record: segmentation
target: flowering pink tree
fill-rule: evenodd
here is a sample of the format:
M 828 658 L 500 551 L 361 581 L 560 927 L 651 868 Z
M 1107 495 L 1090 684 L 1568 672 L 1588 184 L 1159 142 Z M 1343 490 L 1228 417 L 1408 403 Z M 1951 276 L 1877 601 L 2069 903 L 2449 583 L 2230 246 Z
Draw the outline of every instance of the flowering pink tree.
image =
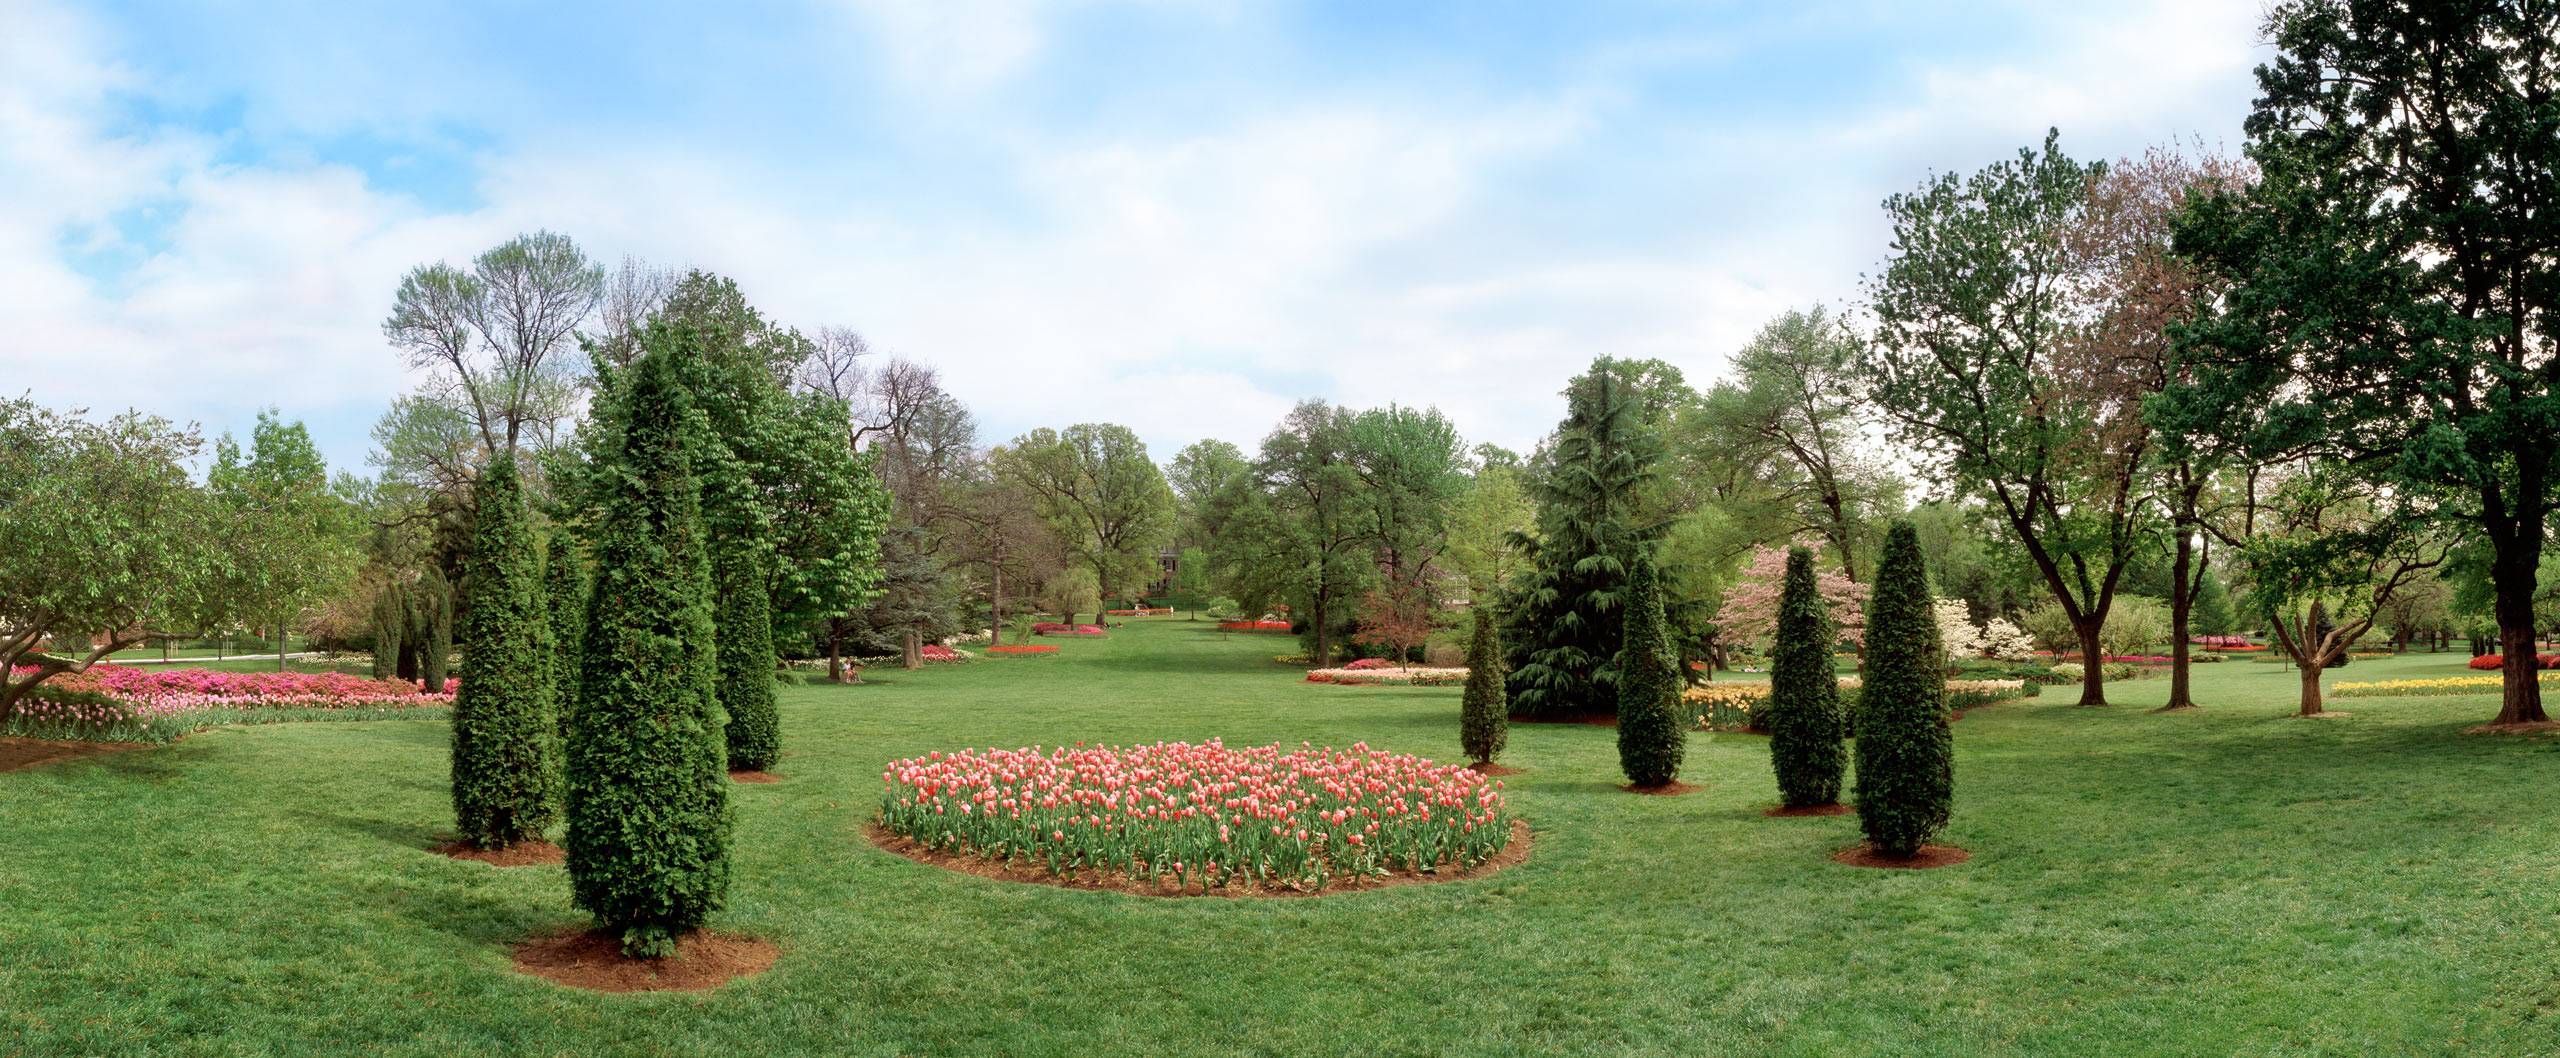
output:
M 1784 549 L 1764 547 L 1756 549 L 1751 561 L 1728 592 L 1717 617 L 1719 639 L 1732 643 L 1766 642 L 1774 638 L 1779 595 L 1784 575 L 1786 556 Z M 1841 637 L 1857 643 L 1863 635 L 1863 607 L 1868 588 L 1833 570 L 1817 571 L 1817 588 Z

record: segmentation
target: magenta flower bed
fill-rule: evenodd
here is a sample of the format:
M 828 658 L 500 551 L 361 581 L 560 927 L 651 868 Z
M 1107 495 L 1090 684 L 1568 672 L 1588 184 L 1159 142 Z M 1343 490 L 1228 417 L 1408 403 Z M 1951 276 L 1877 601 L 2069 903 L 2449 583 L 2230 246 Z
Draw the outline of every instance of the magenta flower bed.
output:
M 1040 622 L 1031 626 L 1034 635 L 1069 635 L 1102 636 L 1107 634 L 1107 630 L 1100 625 L 1086 624 L 1069 624 L 1054 622 Z
M 1178 888 L 1235 885 L 1317 888 L 1338 880 L 1479 864 L 1503 850 L 1512 830 L 1500 783 L 1470 770 L 1356 744 L 1346 751 L 1308 745 L 1287 751 L 1276 745 L 1231 750 L 1215 739 L 1207 744 L 1163 743 L 1141 746 L 967 750 L 892 761 L 883 772 L 882 826 L 933 849 L 1044 865 L 1052 875 L 1091 870 Z
M 100 664 L 83 673 L 56 675 L 20 704 L 19 716 L 12 719 L 12 732 L 52 737 L 164 740 L 223 723 L 284 718 L 287 713 L 366 713 L 451 705 L 458 681 L 449 679 L 441 693 L 421 693 L 417 684 L 393 679 L 374 679 L 339 673 L 227 672 L 193 668 L 156 669 Z

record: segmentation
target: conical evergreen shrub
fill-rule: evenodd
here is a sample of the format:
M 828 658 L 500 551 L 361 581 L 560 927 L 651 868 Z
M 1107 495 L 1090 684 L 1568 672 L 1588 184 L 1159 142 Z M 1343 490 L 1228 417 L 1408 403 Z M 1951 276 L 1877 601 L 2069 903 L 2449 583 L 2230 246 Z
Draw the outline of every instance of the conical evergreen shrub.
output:
M 1770 736 L 1770 754 L 1783 808 L 1804 808 L 1837 804 L 1846 767 L 1845 726 L 1831 654 L 1836 637 L 1832 620 L 1817 587 L 1812 553 L 1802 546 L 1789 550 L 1780 596 L 1771 666 L 1771 689 L 1762 724 Z
M 1681 714 L 1681 680 L 1669 636 L 1658 575 L 1651 557 L 1640 549 L 1631 561 L 1626 599 L 1623 647 L 1617 663 L 1618 745 L 1624 774 L 1637 788 L 1660 788 L 1675 781 L 1685 755 L 1686 725 Z
M 1916 535 L 1909 522 L 1897 522 L 1889 532 L 1868 605 L 1860 692 L 1855 721 L 1856 800 L 1862 831 L 1876 850 L 1888 856 L 1911 857 L 1949 821 L 1952 801 L 1952 738 L 1945 704 L 1944 665 L 1931 596 Z
M 553 535 L 545 561 L 543 589 L 547 619 L 553 640 L 549 667 L 561 729 L 565 733 L 580 676 L 581 644 L 585 633 L 587 594 L 586 575 L 576 543 L 565 532 Z
M 1472 607 L 1473 630 L 1467 657 L 1468 674 L 1462 697 L 1462 749 L 1477 764 L 1490 764 L 1503 750 L 1507 742 L 1508 707 L 1506 702 L 1504 663 L 1498 633 L 1489 608 L 1480 604 Z
M 595 568 L 582 647 L 580 688 L 568 736 L 568 866 L 575 901 L 637 957 L 663 957 L 724 902 L 730 879 L 731 815 L 723 714 L 717 700 L 710 577 L 692 449 L 701 435 L 680 358 L 689 354 L 687 333 L 653 327 L 618 408 L 608 455 L 616 462 L 596 492 Z
M 776 697 L 776 660 L 772 632 L 767 557 L 754 503 L 738 495 L 745 483 L 741 478 L 706 490 L 718 494 L 708 538 L 712 551 L 720 701 L 727 714 L 726 736 L 729 765 L 734 770 L 758 771 L 770 768 L 779 757 L 780 729 Z
M 408 623 L 408 606 L 403 585 L 394 580 L 386 583 L 376 598 L 372 616 L 373 644 L 373 675 L 380 680 L 396 676 Z
M 476 517 L 466 576 L 474 591 L 464 638 L 472 647 L 464 653 L 452 719 L 451 774 L 454 808 L 463 841 L 490 850 L 539 839 L 557 818 L 559 765 L 549 629 L 536 547 L 514 457 L 501 456 L 484 469 L 473 488 Z
M 423 693 L 441 693 L 448 678 L 448 667 L 453 647 L 451 585 L 440 569 L 431 564 L 407 595 L 411 613 L 409 636 L 417 655 L 417 674 Z

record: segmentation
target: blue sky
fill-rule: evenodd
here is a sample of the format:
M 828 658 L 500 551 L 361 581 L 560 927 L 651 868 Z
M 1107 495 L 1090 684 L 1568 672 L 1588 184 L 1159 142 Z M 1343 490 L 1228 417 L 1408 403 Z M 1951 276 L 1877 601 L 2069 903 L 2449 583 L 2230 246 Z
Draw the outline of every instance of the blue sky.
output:
M 461 261 L 520 230 L 560 230 L 597 257 L 730 273 L 769 314 L 800 327 L 854 326 L 884 350 L 938 366 L 995 443 L 1034 426 L 1109 419 L 1136 427 L 1162 457 L 1204 435 L 1251 445 L 1296 398 L 1436 404 L 1471 438 L 1525 448 L 1557 418 L 1562 381 L 1597 353 L 1663 357 L 1704 381 L 1772 314 L 1819 301 L 1849 307 L 1886 248 L 1879 201 L 1937 171 L 1975 169 L 2059 127 L 2072 154 L 2114 158 L 2174 139 L 2236 149 L 2257 60 L 2256 5 L 2232 0 L 2077 3 L 1250 3 L 1221 0 L 860 0 L 702 5 L 215 3 L 151 5 L 0 1 L 0 384 L 54 404 L 146 410 L 239 432 L 269 403 L 308 422 L 340 468 L 362 469 L 369 425 L 411 380 L 378 332 L 401 272 L 427 260 Z

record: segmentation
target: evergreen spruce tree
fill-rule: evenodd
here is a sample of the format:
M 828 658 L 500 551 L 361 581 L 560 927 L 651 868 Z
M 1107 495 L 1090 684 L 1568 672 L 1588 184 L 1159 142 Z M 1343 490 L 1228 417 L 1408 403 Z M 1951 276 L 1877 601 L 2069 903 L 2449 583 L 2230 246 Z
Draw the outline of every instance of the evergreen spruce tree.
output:
M 565 533 L 554 533 L 545 559 L 543 593 L 552 646 L 549 668 L 554 688 L 554 702 L 560 728 L 565 734 L 580 674 L 581 645 L 585 631 L 587 579 L 575 542 Z
M 1682 680 L 1677 670 L 1677 656 L 1671 644 L 1661 596 L 1660 582 L 1651 557 L 1640 550 L 1633 559 L 1625 592 L 1623 646 L 1617 665 L 1618 746 L 1623 770 L 1633 786 L 1642 789 L 1664 788 L 1675 781 L 1685 755 L 1686 726 L 1681 705 Z
M 1838 802 L 1846 762 L 1843 741 L 1846 723 L 1839 704 L 1838 680 L 1833 671 L 1832 651 L 1837 635 L 1816 581 L 1812 553 L 1802 546 L 1789 550 L 1779 602 L 1771 669 L 1771 691 L 1762 723 L 1769 733 L 1771 759 L 1784 809 L 1828 806 Z
M 1514 715 L 1528 720 L 1609 715 L 1617 703 L 1615 659 L 1620 655 L 1625 618 L 1621 611 L 1632 554 L 1659 534 L 1659 527 L 1640 524 L 1633 502 L 1653 476 L 1662 451 L 1659 436 L 1641 417 L 1639 394 L 1618 362 L 1604 359 L 1568 387 L 1568 415 L 1530 488 L 1538 504 L 1539 535 L 1527 544 L 1529 564 L 1507 593 L 1505 643 L 1509 652 L 1508 699 Z
M 513 455 L 501 455 L 484 469 L 472 488 L 476 517 L 466 579 L 473 587 L 461 676 L 452 718 L 451 774 L 454 808 L 464 842 L 489 850 L 538 839 L 556 819 L 559 770 L 550 635 L 536 547 Z
M 1862 684 L 1856 714 L 1856 802 L 1862 830 L 1872 846 L 1883 855 L 1909 858 L 1946 824 L 1951 812 L 1953 776 L 1952 741 L 1944 694 L 1944 664 L 1927 579 L 1916 536 L 1909 522 L 1897 522 L 1891 529 L 1874 579 L 1863 648 Z
M 1468 674 L 1462 697 L 1462 748 L 1475 764 L 1488 765 L 1503 751 L 1507 742 L 1508 710 L 1504 685 L 1504 667 L 1498 631 L 1489 608 L 1480 604 L 1472 607 L 1473 628 L 1467 656 Z
M 649 351 L 633 369 L 618 405 L 606 455 L 615 462 L 595 492 L 595 568 L 581 653 L 581 687 L 568 730 L 567 847 L 574 902 L 621 939 L 626 955 L 661 958 L 724 902 L 730 878 L 731 817 L 723 713 L 717 698 L 710 573 L 692 450 L 702 436 L 682 360 L 694 354 L 689 331 L 653 325 L 643 338 Z
M 453 590 L 440 568 L 430 565 L 407 596 L 410 606 L 409 637 L 417 656 L 417 675 L 423 693 L 440 693 L 446 683 L 449 660 L 453 649 L 452 620 Z

